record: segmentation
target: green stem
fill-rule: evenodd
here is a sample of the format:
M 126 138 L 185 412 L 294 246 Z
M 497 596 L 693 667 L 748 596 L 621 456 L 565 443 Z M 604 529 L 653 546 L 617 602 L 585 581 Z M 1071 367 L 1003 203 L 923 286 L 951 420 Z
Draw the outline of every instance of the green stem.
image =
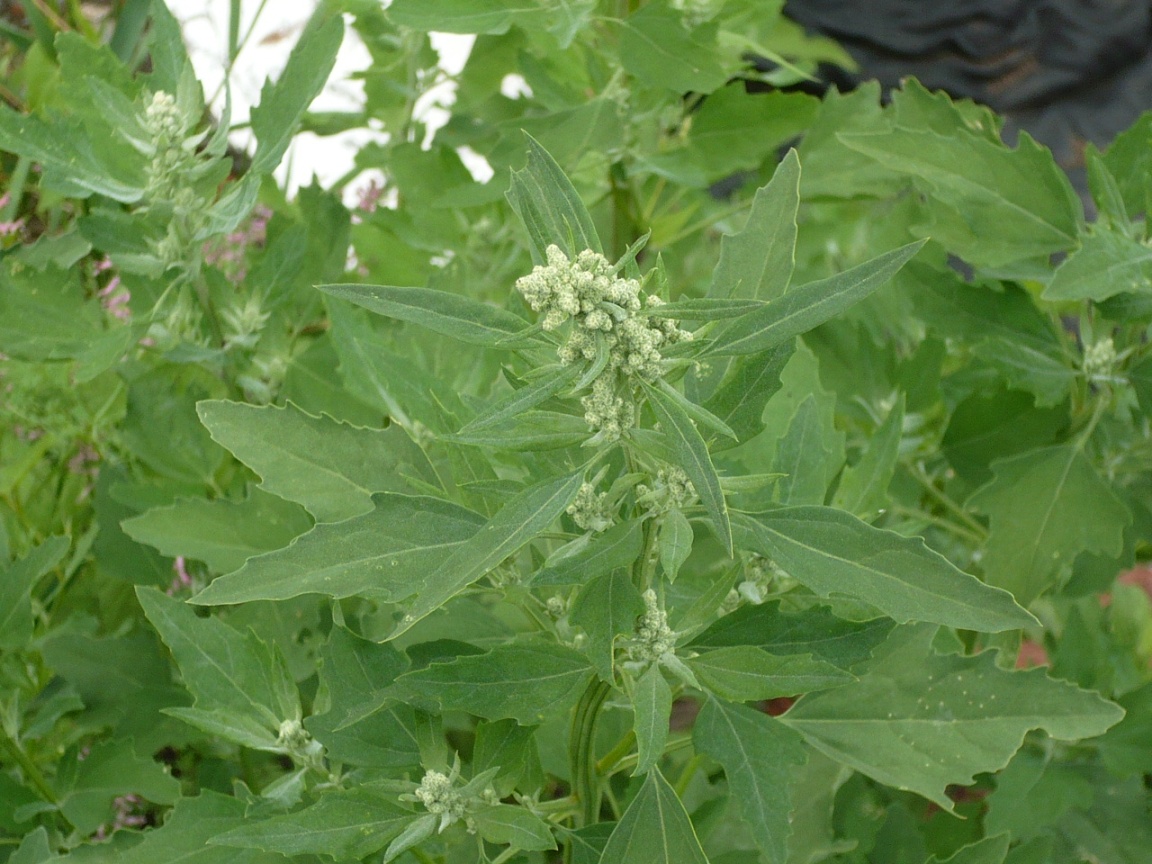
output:
M 27 780 L 31 783 L 45 800 L 54 805 L 59 804 L 59 799 L 43 775 L 35 764 L 6 730 L 0 729 L 0 747 L 23 771 Z
M 936 487 L 934 483 L 919 463 L 910 468 L 913 477 L 920 483 L 933 499 L 954 515 L 975 534 L 981 538 L 981 542 L 987 538 L 988 534 L 987 529 L 982 525 L 947 495 Z
M 674 787 L 676 793 L 678 797 L 683 798 L 692 779 L 703 762 L 703 756 L 700 754 L 695 754 L 688 762 L 683 770 Z
M 916 509 L 893 506 L 888 509 L 893 513 L 921 520 L 951 533 L 962 539 L 981 546 L 987 538 L 983 535 L 979 535 L 969 529 L 950 521 Z
M 667 755 L 692 746 L 692 737 L 690 734 L 670 740 L 664 748 L 663 754 Z M 611 774 L 616 774 L 627 770 L 634 769 L 638 763 L 638 753 L 632 753 L 617 762 L 610 771 Z
M 574 717 L 570 740 L 570 756 L 573 796 L 579 801 L 581 809 L 577 816 L 577 828 L 598 822 L 600 803 L 599 777 L 595 757 L 595 730 L 600 711 L 611 690 L 610 685 L 596 678 L 588 685 L 577 706 Z
M 611 773 L 618 762 L 628 756 L 636 742 L 635 729 L 628 731 L 611 751 L 599 760 L 596 764 L 597 771 L 604 776 Z

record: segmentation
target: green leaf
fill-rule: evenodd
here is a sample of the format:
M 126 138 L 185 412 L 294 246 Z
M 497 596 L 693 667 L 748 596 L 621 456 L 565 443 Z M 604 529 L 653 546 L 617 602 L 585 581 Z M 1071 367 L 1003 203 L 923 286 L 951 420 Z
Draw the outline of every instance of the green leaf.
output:
M 846 467 L 835 492 L 832 503 L 837 509 L 844 510 L 864 520 L 874 519 L 888 502 L 887 490 L 895 471 L 902 434 L 905 411 L 905 397 L 902 393 L 869 441 L 868 446 L 856 464 Z
M 312 520 L 302 507 L 259 489 L 252 489 L 245 501 L 183 499 L 170 506 L 152 509 L 121 523 L 123 530 L 136 541 L 153 546 L 169 557 L 184 556 L 203 561 L 214 571 L 227 573 L 241 567 L 247 559 L 285 546 L 312 527 Z
M 249 171 L 255 174 L 268 174 L 278 166 L 307 108 L 321 91 L 332 69 L 344 35 L 342 16 L 334 15 L 319 26 L 308 26 L 290 55 L 287 64 L 275 83 L 267 82 L 262 89 L 260 103 L 251 111 L 251 128 L 258 142 Z
M 684 319 L 695 321 L 709 321 L 736 318 L 763 307 L 764 302 L 759 300 L 737 299 L 718 297 L 688 298 L 657 305 L 649 306 L 635 312 L 636 315 L 658 318 L 667 318 Z M 737 235 L 725 235 L 724 240 Z
M 715 759 L 725 770 L 732 797 L 739 803 L 740 811 L 759 849 L 775 864 L 786 861 L 786 844 L 791 831 L 792 816 L 791 774 L 807 760 L 805 750 L 797 734 L 764 713 L 741 705 L 725 704 L 709 697 L 697 718 L 693 731 L 693 742 L 697 751 Z
M 473 816 L 478 832 L 488 842 L 510 846 L 527 851 L 540 851 L 557 849 L 556 843 L 548 823 L 521 806 L 505 804 L 499 804 L 492 808 L 478 811 Z
M 318 525 L 285 548 L 249 560 L 240 570 L 216 579 L 191 601 L 201 605 L 219 605 L 262 600 L 283 600 L 313 592 L 339 598 L 365 594 L 392 603 L 416 593 L 453 555 L 456 550 L 483 527 L 484 519 L 470 510 L 436 498 L 381 493 L 372 498 L 375 505 L 373 512 L 338 523 Z
M 116 813 L 113 798 L 124 795 L 136 795 L 158 804 L 170 805 L 176 802 L 180 795 L 181 783 L 169 774 L 164 766 L 150 758 L 142 758 L 135 753 L 131 741 L 122 739 L 102 742 L 93 745 L 60 794 L 60 811 L 80 833 L 87 835 L 97 830 L 101 824 L 111 821 Z
M 1113 489 L 1097 472 L 1077 444 L 1065 444 L 1036 450 L 993 462 L 993 479 L 975 492 L 966 504 L 989 516 L 991 529 L 983 564 L 989 583 L 1011 591 L 1025 606 L 1065 578 L 1075 556 L 1083 552 L 1118 555 L 1123 547 L 1123 530 L 1133 517 Z
M 436 831 L 438 817 L 432 814 L 427 814 L 412 821 L 392 842 L 386 850 L 381 864 L 387 864 L 397 858 L 400 854 L 430 838 Z
M 571 623 L 582 628 L 589 637 L 585 649 L 600 677 L 609 682 L 614 680 L 613 670 L 615 641 L 619 635 L 634 633 L 637 618 L 644 610 L 644 604 L 639 591 L 632 582 L 629 570 L 619 567 L 589 581 L 573 603 L 570 615 Z
M 673 699 L 671 689 L 666 681 L 658 663 L 652 663 L 636 683 L 632 696 L 634 716 L 634 727 L 638 752 L 638 761 L 633 776 L 645 773 L 658 763 L 663 754 L 668 736 Z
M 709 356 L 752 354 L 772 348 L 831 319 L 874 292 L 888 282 L 920 249 L 926 241 L 917 241 L 886 253 L 831 277 L 792 288 L 785 294 L 770 301 L 762 308 L 738 319 L 719 332 L 705 353 Z
M 934 628 L 910 629 L 894 642 L 889 653 L 872 662 L 859 680 L 835 690 L 803 697 L 782 719 L 823 753 L 883 783 L 919 793 L 951 812 L 953 803 L 944 792 L 948 784 L 970 785 L 977 773 L 1000 770 L 1020 747 L 1028 730 L 1042 728 L 1055 739 L 1070 741 L 1099 735 L 1120 720 L 1123 710 L 1094 693 L 1048 678 L 1042 669 L 1011 672 L 998 667 L 994 651 L 973 656 L 935 654 L 931 647 Z
M 82 357 L 103 334 L 99 325 L 100 314 L 94 303 L 85 302 L 84 293 L 76 272 L 49 266 L 40 271 L 19 266 L 11 256 L 0 265 L 0 350 L 13 357 L 34 361 Z
M 964 847 L 949 857 L 945 858 L 934 856 L 925 864 L 1004 864 L 1010 842 L 1016 838 L 1006 833 L 1002 833 L 996 836 L 991 836 Z
M 643 544 L 643 532 L 641 521 L 631 520 L 614 526 L 603 533 L 593 537 L 575 553 L 550 562 L 531 579 L 533 585 L 555 585 L 582 584 L 616 569 L 629 567 L 641 555 Z
M 534 139 L 525 133 L 528 156 L 526 168 L 511 172 L 511 185 L 506 195 L 510 204 L 528 231 L 534 261 L 539 265 L 546 261 L 546 250 L 549 245 L 556 245 L 570 258 L 585 250 L 603 252 L 602 246 L 591 217 L 571 182 L 548 152 Z
M 717 25 L 712 22 L 689 28 L 682 14 L 669 4 L 648 4 L 620 23 L 619 60 L 625 70 L 647 86 L 684 92 L 710 93 L 725 84 L 727 75 L 719 60 L 716 44 Z
M 435 332 L 469 343 L 495 348 L 510 338 L 519 335 L 530 327 L 529 322 L 496 306 L 446 291 L 415 287 L 398 287 L 362 284 L 328 284 L 317 286 L 321 291 L 387 317 L 416 324 Z
M 824 442 L 823 427 L 820 409 L 815 395 L 810 394 L 798 406 L 790 421 L 785 435 L 777 442 L 775 457 L 772 465 L 773 471 L 784 475 L 776 484 L 778 502 L 784 504 L 824 504 L 827 487 L 825 477 L 827 464 L 832 460 L 832 451 Z
M 507 797 L 523 782 L 526 789 L 539 788 L 532 783 L 543 783 L 535 739 L 536 727 L 522 726 L 509 718 L 497 721 L 477 723 L 472 763 L 473 774 L 478 775 L 489 769 L 499 769 L 491 784 L 501 797 Z
M 375 854 L 393 840 L 413 820 L 413 814 L 398 805 L 395 793 L 389 790 L 377 790 L 365 784 L 353 788 L 325 790 L 314 804 L 297 811 L 261 820 L 252 819 L 209 840 L 210 845 L 255 849 L 291 856 L 308 854 L 330 856 L 340 859 L 359 859 Z
M 1081 205 L 1064 172 L 1055 163 L 1050 152 L 1023 132 L 1015 151 L 957 126 L 944 135 L 927 129 L 898 128 L 879 134 L 843 134 L 839 139 L 850 148 L 864 154 L 891 171 L 917 178 L 931 191 L 933 198 L 950 211 L 948 220 L 938 220 L 931 228 L 934 239 L 973 264 L 994 267 L 1069 249 L 1076 241 Z
M 706 409 L 692 401 L 662 378 L 657 381 L 656 387 L 671 400 L 679 405 L 682 410 L 693 422 L 726 436 L 734 442 L 738 440 L 736 433 L 722 420 L 718 418 Z M 645 384 L 645 390 L 650 389 L 649 385 Z
M 788 573 L 821 596 L 850 596 L 867 602 L 898 622 L 928 621 L 959 628 L 994 632 L 1028 626 L 1035 621 L 1007 592 L 981 583 L 974 577 L 957 569 L 941 555 L 927 548 L 921 538 L 908 538 L 871 526 L 842 511 L 824 507 L 804 506 L 782 508 L 750 516 L 740 514 L 732 520 L 742 546 L 772 559 Z
M 736 702 L 756 701 L 797 695 L 838 686 L 854 679 L 853 675 L 810 655 L 778 655 L 757 647 L 744 645 L 712 649 L 686 661 L 702 685 L 720 698 Z
M 987 361 L 1001 373 L 1010 387 L 1026 390 L 1034 395 L 1037 407 L 1057 406 L 1066 399 L 1077 376 L 1077 372 L 1068 366 L 1063 358 L 1054 357 L 1043 348 L 1025 343 L 1018 339 L 990 338 L 976 345 L 973 349 L 974 355 Z
M 1081 247 L 1071 254 L 1057 269 L 1042 295 L 1046 301 L 1072 301 L 1088 299 L 1098 302 L 1124 292 L 1147 293 L 1152 289 L 1152 248 L 1115 231 L 1095 227 L 1083 240 Z
M 583 480 L 583 471 L 571 475 L 540 482 L 518 493 L 473 536 L 459 546 L 435 573 L 429 574 L 425 586 L 389 638 L 395 638 L 495 567 L 550 526 L 572 501 Z
M 614 829 L 600 859 L 605 864 L 709 864 L 683 803 L 657 767 L 653 767 L 647 774 L 643 785 Z
M 60 563 L 70 546 L 68 537 L 54 536 L 47 539 L 13 564 L 0 566 L 0 649 L 12 651 L 22 649 L 33 639 L 33 620 L 31 595 L 37 581 Z
M 251 631 L 243 634 L 214 618 L 199 618 L 191 607 L 181 601 L 168 597 L 157 589 L 140 587 L 136 593 L 146 615 L 172 653 L 186 686 L 195 699 L 198 710 L 237 715 L 264 729 L 264 746 L 274 748 L 281 721 L 301 718 L 301 711 L 298 693 L 279 651 L 265 643 Z
M 848 669 L 868 659 L 875 648 L 884 642 L 895 625 L 889 618 L 879 618 L 863 622 L 848 621 L 837 617 L 825 606 L 814 606 L 799 612 L 783 612 L 779 600 L 768 603 L 742 606 L 716 621 L 689 644 L 693 648 L 712 648 L 747 645 L 757 647 L 776 655 L 810 654 L 842 669 Z
M 491 0 L 478 4 L 472 0 L 396 0 L 388 8 L 388 16 L 399 25 L 417 30 L 471 34 L 504 34 L 514 25 L 530 31 L 545 29 L 555 34 L 562 48 L 567 48 L 572 38 L 595 8 L 594 0 L 548 0 L 527 4 L 519 0 Z
M 274 864 L 278 859 L 253 851 L 241 851 L 209 845 L 212 839 L 244 823 L 246 804 L 241 799 L 204 790 L 196 797 L 179 799 L 162 825 L 143 833 L 141 840 L 130 848 L 120 849 L 114 858 L 115 864 L 154 864 L 158 861 L 180 862 L 180 864 Z M 80 857 L 75 852 L 72 857 Z
M 681 567 L 691 553 L 694 537 L 692 526 L 682 512 L 675 508 L 666 512 L 661 518 L 657 545 L 660 563 L 670 583 L 674 581 Z
M 746 298 L 770 302 L 788 291 L 794 267 L 801 164 L 794 149 L 790 149 L 776 169 L 771 181 L 756 192 L 747 222 L 740 232 L 722 237 L 719 263 L 713 273 L 709 296 L 714 297 Z
M 80 198 L 95 193 L 125 203 L 135 203 L 143 196 L 146 182 L 139 162 L 115 157 L 114 150 L 129 146 L 122 140 L 92 139 L 79 121 L 57 115 L 50 124 L 33 115 L 18 113 L 6 105 L 0 105 L 0 150 L 20 155 L 41 165 L 47 180 L 66 187 L 67 193 Z
M 575 383 L 582 371 L 580 365 L 571 364 L 543 377 L 495 400 L 490 404 L 460 430 L 459 435 L 467 437 L 479 431 L 491 432 L 492 428 L 518 417 Z M 587 436 L 587 423 L 584 427 Z
M 771 349 L 731 360 L 717 389 L 704 403 L 705 408 L 730 426 L 742 444 L 764 431 L 763 413 L 769 400 L 781 387 L 780 375 L 795 350 L 793 341 L 789 340 Z M 718 442 L 716 448 L 724 447 L 725 442 Z
M 648 401 L 667 435 L 671 438 L 679 464 L 693 484 L 716 530 L 718 536 L 728 553 L 732 553 L 732 534 L 726 502 L 713 464 L 706 445 L 690 416 L 684 410 L 678 400 L 674 400 L 662 391 L 646 386 Z
M 198 402 L 197 413 L 213 438 L 262 477 L 262 488 L 307 508 L 321 522 L 335 522 L 370 512 L 373 492 L 411 492 L 406 476 L 421 476 L 431 472 L 425 456 L 400 428 L 378 430 L 359 428 L 324 416 L 315 417 L 290 404 L 282 408 L 223 401 Z
M 407 673 L 397 678 L 395 694 L 403 698 L 438 704 L 442 711 L 461 710 L 490 720 L 512 718 L 524 725 L 537 725 L 546 717 L 562 713 L 576 701 L 595 672 L 586 657 L 574 649 L 532 638 L 523 638 L 501 644 L 483 654 L 458 657 L 446 663 L 434 663 L 423 669 Z
M 478 428 L 470 423 L 471 431 L 441 437 L 456 443 L 488 447 L 508 451 L 545 451 L 565 448 L 579 445 L 590 436 L 588 424 L 582 417 L 553 411 L 529 410 L 500 421 L 488 421 Z M 516 394 L 522 394 L 525 387 Z

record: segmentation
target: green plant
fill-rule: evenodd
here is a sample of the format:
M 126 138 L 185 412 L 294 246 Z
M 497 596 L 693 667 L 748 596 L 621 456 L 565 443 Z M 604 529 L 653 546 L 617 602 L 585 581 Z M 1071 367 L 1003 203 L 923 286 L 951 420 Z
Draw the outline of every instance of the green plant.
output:
M 349 0 L 323 5 L 250 122 L 258 146 L 239 177 L 225 154 L 229 118 L 211 130 L 174 21 L 157 1 L 143 43 L 151 71 L 76 32 L 51 38 L 48 85 L 13 76 L 26 111 L 0 110 L 9 221 L 21 220 L 0 261 L 0 344 L 6 408 L 0 433 L 0 861 L 153 861 L 684 862 L 807 864 L 1141 861 L 1147 846 L 1152 602 L 1130 574 L 1148 555 L 1150 443 L 1147 118 L 1087 163 L 1098 217 L 1093 223 L 1049 154 L 1026 138 L 1009 149 L 991 112 L 908 84 L 882 107 L 875 89 L 817 99 L 750 85 L 794 83 L 822 59 L 847 60 L 757 2 L 475 4 L 458 0 Z M 298 127 L 326 132 L 363 125 L 371 117 L 391 135 L 356 158 L 386 178 L 351 215 L 334 192 L 311 187 L 289 202 L 268 178 Z M 372 52 L 364 115 L 309 115 L 343 34 L 345 12 Z M 451 121 L 429 136 L 415 106 L 444 77 L 426 34 L 433 29 L 480 34 L 456 85 Z M 493 178 L 475 181 L 457 151 L 465 146 L 488 161 Z M 529 95 L 498 95 L 507 74 L 523 76 Z M 747 51 L 778 60 L 775 73 L 752 72 Z

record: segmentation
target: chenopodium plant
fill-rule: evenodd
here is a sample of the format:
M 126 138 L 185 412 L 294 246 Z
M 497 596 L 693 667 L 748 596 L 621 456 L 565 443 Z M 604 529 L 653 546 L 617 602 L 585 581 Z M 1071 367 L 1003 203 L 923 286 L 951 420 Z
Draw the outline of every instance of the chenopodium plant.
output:
M 343 860 L 551 861 L 600 862 L 809 861 L 835 853 L 830 831 L 834 792 L 854 772 L 954 810 L 948 789 L 1004 767 L 1034 729 L 1065 743 L 1101 734 L 1124 715 L 1117 705 L 1039 670 L 1014 671 L 977 645 L 1035 623 L 1007 591 L 982 583 L 915 538 L 872 526 L 846 510 L 811 502 L 795 486 L 800 472 L 741 472 L 740 449 L 764 429 L 763 415 L 798 337 L 884 285 L 922 246 L 914 242 L 821 281 L 792 285 L 801 163 L 791 151 L 755 198 L 747 229 L 725 238 L 707 297 L 676 299 L 660 259 L 643 261 L 643 237 L 615 262 L 605 256 L 593 221 L 555 160 L 530 138 L 526 168 L 513 172 L 508 198 L 527 230 L 536 265 L 510 285 L 504 307 L 430 288 L 343 284 L 323 285 L 336 334 L 354 325 L 357 306 L 500 355 L 503 376 L 482 399 L 433 386 L 418 421 L 404 408 L 418 398 L 402 381 L 375 378 L 396 404 L 387 430 L 360 429 L 295 409 L 201 401 L 200 416 L 213 436 L 261 476 L 267 490 L 307 506 L 319 522 L 287 546 L 252 558 L 190 598 L 199 607 L 329 595 L 333 621 L 308 717 L 291 678 L 263 643 L 154 590 L 139 591 L 147 615 L 173 653 L 196 705 L 168 710 L 205 732 L 287 757 L 297 767 L 261 795 L 299 808 L 289 813 L 254 805 L 247 822 L 210 838 L 210 844 Z M 802 428 L 779 446 L 807 459 Z M 978 841 L 1002 861 L 1009 834 Z

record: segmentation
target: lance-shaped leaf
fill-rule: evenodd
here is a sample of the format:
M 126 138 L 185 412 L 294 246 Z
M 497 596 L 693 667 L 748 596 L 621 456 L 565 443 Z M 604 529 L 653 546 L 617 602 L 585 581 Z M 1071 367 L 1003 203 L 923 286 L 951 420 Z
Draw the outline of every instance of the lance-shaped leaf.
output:
M 726 501 L 706 444 L 689 415 L 683 408 L 678 400 L 674 400 L 661 390 L 651 387 L 645 387 L 648 400 L 664 430 L 671 440 L 680 466 L 691 481 L 715 528 L 718 536 L 728 553 L 732 553 L 732 534 Z
M 315 417 L 291 404 L 284 407 L 250 405 L 226 401 L 202 401 L 196 407 L 201 420 L 213 438 L 261 476 L 263 489 L 304 506 L 321 522 L 333 522 L 364 514 L 372 509 L 371 493 L 411 491 L 404 474 L 430 479 L 435 476 L 423 453 L 399 427 L 380 430 L 360 428 L 323 416 Z
M 751 516 L 740 514 L 732 518 L 740 546 L 770 558 L 795 578 L 822 596 L 841 595 L 863 600 L 898 622 L 927 621 L 960 628 L 994 632 L 1027 626 L 1035 622 L 1031 615 L 1017 605 L 1008 592 L 984 584 L 925 546 L 923 540 L 872 527 L 853 516 L 832 508 L 815 506 L 784 507 Z
M 699 656 L 685 661 L 703 687 L 721 698 L 736 702 L 756 701 L 795 695 L 838 686 L 854 679 L 854 676 L 833 665 L 807 655 L 776 655 L 758 647 L 745 645 L 718 648 L 704 652 Z
M 794 352 L 794 342 L 790 340 L 767 351 L 732 359 L 718 387 L 703 406 L 730 426 L 742 444 L 764 431 L 765 425 L 762 419 L 767 401 L 782 387 L 780 375 Z M 722 439 L 715 444 L 718 449 L 728 445 Z
M 794 268 L 799 198 L 800 164 L 796 151 L 791 149 L 776 169 L 770 182 L 756 192 L 748 219 L 742 231 L 722 237 L 719 262 L 713 274 L 709 295 L 713 297 L 745 298 L 763 301 L 772 300 L 787 292 Z
M 688 645 L 693 649 L 738 646 L 755 646 L 777 655 L 810 654 L 845 670 L 871 657 L 874 649 L 885 641 L 895 625 L 889 618 L 879 618 L 863 622 L 848 621 L 837 617 L 825 606 L 815 606 L 799 612 L 783 612 L 778 601 L 756 605 L 744 605 L 716 621 Z
M 735 318 L 762 308 L 765 304 L 759 300 L 716 297 L 689 298 L 657 305 L 648 306 L 636 312 L 635 315 L 659 318 L 672 318 L 696 321 L 708 321 Z M 725 241 L 732 235 L 725 235 Z
M 210 839 L 210 845 L 263 850 L 288 856 L 303 855 L 333 856 L 339 859 L 360 859 L 378 852 L 394 839 L 413 819 L 413 813 L 400 807 L 393 791 L 383 791 L 363 785 L 354 788 L 325 791 L 315 803 L 301 810 L 261 820 L 251 819 L 239 826 Z
M 647 670 L 637 681 L 632 697 L 634 716 L 634 728 L 637 744 L 638 760 L 634 775 L 643 774 L 657 764 L 663 753 L 667 741 L 673 700 L 671 688 L 665 679 L 659 663 L 652 663 Z
M 501 397 L 488 406 L 460 430 L 459 434 L 464 440 L 478 432 L 490 432 L 499 425 L 526 412 L 549 399 L 575 382 L 580 375 L 581 368 L 577 363 L 559 368 L 554 372 Z
M 832 277 L 796 287 L 757 310 L 737 319 L 719 332 L 705 354 L 721 356 L 751 354 L 772 348 L 833 318 L 874 292 L 890 280 L 901 267 L 917 253 L 926 241 L 918 241 L 886 253 Z
M 513 171 L 507 199 L 527 229 L 531 243 L 533 260 L 540 265 L 546 260 L 546 250 L 549 245 L 556 245 L 571 258 L 583 250 L 602 252 L 602 246 L 592 219 L 571 182 L 553 158 L 535 139 L 525 133 L 528 158 L 524 169 Z
M 708 864 L 708 859 L 679 797 L 658 769 L 654 767 L 647 775 L 643 785 L 614 829 L 600 858 L 601 862 L 617 864 Z
M 518 493 L 470 539 L 460 545 L 436 572 L 429 574 L 423 588 L 390 638 L 394 638 L 437 609 L 466 587 L 479 579 L 550 526 L 573 500 L 584 476 L 582 471 L 568 476 L 543 481 Z
M 582 628 L 588 636 L 588 641 L 584 648 L 601 677 L 606 681 L 612 681 L 615 641 L 619 635 L 633 633 L 637 617 L 644 611 L 644 604 L 639 591 L 633 583 L 628 569 L 617 568 L 588 582 L 574 602 L 570 614 L 571 623 Z
M 1119 555 L 1123 544 L 1123 528 L 1133 519 L 1128 509 L 1075 443 L 1025 452 L 993 463 L 994 479 L 980 489 L 967 501 L 968 505 L 990 516 L 991 530 L 983 566 L 990 583 L 1012 591 L 1026 605 L 1062 578 L 1075 556 L 1083 552 Z
M 733 795 L 757 845 L 773 864 L 782 864 L 786 859 L 786 844 L 791 831 L 791 774 L 807 760 L 805 750 L 799 736 L 764 713 L 742 705 L 727 704 L 709 698 L 697 718 L 693 731 L 693 744 L 698 751 L 716 760 L 724 769 Z
M 781 719 L 827 755 L 883 783 L 923 795 L 950 812 L 953 803 L 944 792 L 949 784 L 970 785 L 978 773 L 995 771 L 1007 764 L 1030 730 L 1041 728 L 1055 739 L 1073 741 L 1098 735 L 1122 719 L 1123 709 L 1092 692 L 1048 678 L 1044 670 L 1008 671 L 997 665 L 994 651 L 971 657 L 954 654 L 939 656 L 932 651 L 933 627 L 910 628 L 892 641 L 890 652 L 871 662 L 858 681 L 837 689 L 804 697 Z
M 440 437 L 456 443 L 513 451 L 543 451 L 559 449 L 578 445 L 590 437 L 589 427 L 583 417 L 552 411 L 529 410 L 505 420 L 486 423 L 480 428 L 473 427 L 470 431 Z
M 494 347 L 528 329 L 529 322 L 506 310 L 465 296 L 444 291 L 417 287 L 400 287 L 360 284 L 329 284 L 317 286 L 323 292 L 388 317 L 416 324 L 438 333 L 469 343 L 489 347 Z
M 581 584 L 618 568 L 628 567 L 642 554 L 643 536 L 641 521 L 631 520 L 612 527 L 602 534 L 592 538 L 577 551 L 570 555 L 549 563 L 534 576 L 532 583 L 538 585 L 554 585 Z
M 293 50 L 283 71 L 275 83 L 268 81 L 262 89 L 260 103 L 251 111 L 251 128 L 259 142 L 249 170 L 256 174 L 269 173 L 278 166 L 304 113 L 323 87 L 332 68 L 343 38 L 343 21 L 340 15 L 334 15 L 320 26 L 307 28 Z
M 445 663 L 434 663 L 422 669 L 407 673 L 397 679 L 393 696 L 419 704 L 436 704 L 444 711 L 465 711 L 490 720 L 512 718 L 524 725 L 537 725 L 546 717 L 561 713 L 573 704 L 595 673 L 586 656 L 574 649 L 537 639 L 524 638 L 502 644 L 483 654 L 462 656 Z
M 262 747 L 274 747 L 281 722 L 301 717 L 299 697 L 283 658 L 274 646 L 269 646 L 252 632 L 243 634 L 213 617 L 199 618 L 188 604 L 165 595 L 157 589 L 140 587 L 136 594 L 146 615 L 172 653 L 185 685 L 195 698 L 196 709 L 170 709 L 168 713 L 204 721 L 203 728 L 215 727 L 212 731 L 224 734 L 224 728 L 230 725 L 255 733 L 258 728 L 263 728 Z M 246 738 L 239 743 L 256 746 Z
M 902 434 L 902 427 L 905 411 L 905 397 L 902 393 L 870 440 L 867 448 L 856 464 L 845 468 L 833 499 L 834 506 L 864 519 L 873 519 L 888 500 L 887 489 L 894 473 Z
M 13 650 L 22 648 L 33 638 L 33 624 L 31 594 L 36 582 L 62 560 L 70 545 L 67 537 L 52 536 L 15 563 L 0 567 L 0 649 Z
M 462 543 L 475 535 L 485 523 L 483 517 L 458 505 L 435 498 L 384 493 L 374 497 L 375 508 L 371 513 L 341 522 L 318 525 L 285 548 L 250 559 L 241 569 L 213 581 L 191 601 L 201 605 L 219 605 L 261 600 L 282 600 L 314 592 L 338 598 L 364 594 L 393 603 L 413 594 L 448 560 Z

